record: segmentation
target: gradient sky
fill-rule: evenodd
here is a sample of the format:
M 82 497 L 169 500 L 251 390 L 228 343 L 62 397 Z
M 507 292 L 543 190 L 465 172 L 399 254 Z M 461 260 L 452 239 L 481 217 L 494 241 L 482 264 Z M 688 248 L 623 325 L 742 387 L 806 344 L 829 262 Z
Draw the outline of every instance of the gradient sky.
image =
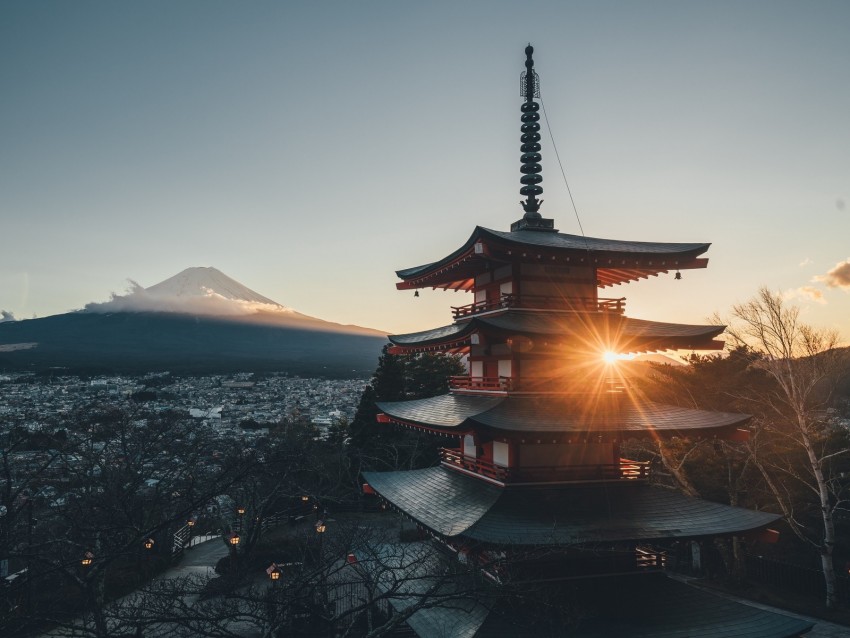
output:
M 697 323 L 751 297 L 761 285 L 788 292 L 803 307 L 806 320 L 850 335 L 850 275 L 814 282 L 850 255 L 850 1 L 501 2 L 488 1 L 228 2 L 182 0 L 137 2 L 5 0 L 0 6 L 0 307 L 21 319 L 65 312 L 125 291 L 128 277 L 148 287 L 190 266 L 212 266 L 282 304 L 324 319 L 402 332 L 451 323 L 448 307 L 472 301 L 463 293 L 426 290 L 420 298 L 396 290 L 394 270 L 437 260 L 461 245 L 477 224 L 505 231 L 519 216 L 519 80 L 526 42 L 533 42 L 544 103 L 585 231 L 590 236 L 649 241 L 711 241 L 709 268 L 603 290 L 602 296 L 627 296 L 630 317 Z M 551 144 L 543 128 L 543 211 L 563 233 L 580 232 Z

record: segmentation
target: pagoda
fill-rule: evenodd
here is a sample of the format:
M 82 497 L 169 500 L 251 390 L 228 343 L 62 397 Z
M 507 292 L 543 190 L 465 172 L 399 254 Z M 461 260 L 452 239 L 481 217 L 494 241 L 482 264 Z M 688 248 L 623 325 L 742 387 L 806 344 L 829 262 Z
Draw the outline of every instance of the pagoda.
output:
M 461 353 L 468 362 L 468 374 L 450 379 L 450 393 L 420 400 L 379 403 L 379 422 L 445 436 L 451 443 L 440 450 L 441 464 L 422 470 L 364 473 L 368 488 L 466 562 L 476 564 L 494 585 L 536 581 L 597 583 L 583 591 L 620 591 L 625 581 L 635 595 L 635 579 L 652 576 L 645 587 L 637 586 L 645 615 L 647 592 L 658 591 L 660 605 L 703 610 L 677 622 L 694 623 L 708 633 L 680 635 L 736 635 L 744 637 L 779 638 L 802 635 L 811 624 L 726 602 L 719 613 L 714 597 L 704 594 L 694 603 L 693 590 L 664 576 L 665 556 L 656 547 L 709 541 L 718 537 L 761 536 L 780 516 L 701 500 L 653 483 L 649 463 L 624 458 L 620 449 L 628 439 L 667 439 L 675 437 L 742 440 L 749 415 L 688 409 L 649 401 L 625 383 L 605 356 L 684 349 L 717 350 L 723 326 L 670 323 L 627 317 L 625 297 L 600 297 L 599 290 L 667 273 L 679 278 L 681 271 L 706 267 L 709 244 L 626 241 L 564 234 L 540 214 L 542 187 L 539 82 L 529 44 L 521 84 L 521 188 L 523 216 L 505 232 L 478 226 L 459 248 L 431 263 L 398 271 L 398 290 L 437 288 L 470 292 L 471 303 L 451 308 L 454 322 L 428 331 L 390 336 L 392 354 Z M 610 635 L 668 636 L 670 613 L 654 615 L 647 626 Z M 489 609 L 470 636 L 487 635 Z M 722 617 L 725 630 L 711 633 Z M 597 629 L 607 636 L 603 619 Z

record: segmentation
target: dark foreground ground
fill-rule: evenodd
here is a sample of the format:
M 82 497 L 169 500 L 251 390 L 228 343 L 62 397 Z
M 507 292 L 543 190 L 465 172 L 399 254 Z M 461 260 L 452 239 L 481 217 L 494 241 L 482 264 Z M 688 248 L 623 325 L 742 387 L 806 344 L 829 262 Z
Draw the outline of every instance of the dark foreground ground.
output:
M 850 637 L 850 608 L 844 607 L 830 610 L 825 607 L 823 599 L 818 596 L 803 595 L 762 584 L 748 584 L 737 587 L 717 580 L 701 579 L 688 580 L 692 585 L 710 590 L 724 593 L 747 601 L 751 601 L 802 615 L 821 619 L 847 627 L 845 636 Z

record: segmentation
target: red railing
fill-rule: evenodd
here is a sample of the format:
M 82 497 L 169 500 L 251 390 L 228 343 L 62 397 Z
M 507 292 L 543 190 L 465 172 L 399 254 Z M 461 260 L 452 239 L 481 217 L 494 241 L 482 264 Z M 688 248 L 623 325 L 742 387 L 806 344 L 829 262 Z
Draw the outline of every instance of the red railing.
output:
M 512 379 L 507 377 L 483 377 L 461 376 L 453 376 L 449 378 L 449 388 L 453 390 L 459 389 L 464 390 L 497 391 L 507 391 L 511 389 L 512 383 Z
M 546 309 L 552 309 L 591 312 L 608 312 L 618 314 L 623 314 L 625 310 L 625 298 L 589 298 L 579 297 L 573 298 L 554 296 L 519 295 L 502 293 L 498 299 L 485 300 L 462 306 L 452 307 L 452 311 L 455 319 L 488 311 L 505 308 Z
M 495 377 L 451 376 L 449 380 L 449 389 L 454 390 L 479 391 L 486 392 L 542 392 L 564 394 L 596 394 L 603 393 L 610 394 L 614 393 L 619 394 L 626 390 L 626 385 L 622 379 L 611 378 L 595 383 L 583 382 L 557 377 L 531 377 L 525 378 Z
M 619 463 L 583 465 L 507 468 L 482 459 L 465 456 L 460 449 L 440 448 L 441 459 L 444 464 L 452 466 L 502 482 L 521 483 L 539 482 L 543 483 L 548 482 L 646 481 L 650 478 L 650 463 L 621 459 Z
M 663 569 L 666 565 L 666 553 L 658 551 L 651 548 L 635 547 L 636 567 L 641 570 L 646 570 Z
M 465 456 L 462 454 L 462 450 L 458 449 L 440 448 L 439 452 L 442 462 L 448 465 L 457 467 L 483 476 L 504 482 L 508 477 L 509 469 L 504 467 L 496 465 L 490 462 Z

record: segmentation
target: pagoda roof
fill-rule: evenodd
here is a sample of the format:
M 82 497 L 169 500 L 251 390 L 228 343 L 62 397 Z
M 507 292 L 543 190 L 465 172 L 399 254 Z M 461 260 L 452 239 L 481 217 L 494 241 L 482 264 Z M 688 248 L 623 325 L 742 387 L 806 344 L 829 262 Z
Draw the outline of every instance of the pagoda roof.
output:
M 757 530 L 777 521 L 781 515 L 724 505 L 686 496 L 674 490 L 646 484 L 561 486 L 557 487 L 500 487 L 442 466 L 419 470 L 363 473 L 364 478 L 384 499 L 418 523 L 444 538 L 461 537 L 486 544 L 534 547 L 555 546 L 578 546 L 598 543 L 696 538 L 738 534 Z
M 580 313 L 568 311 L 537 311 L 512 308 L 476 316 L 450 325 L 420 332 L 389 336 L 390 341 L 397 346 L 409 349 L 427 349 L 433 346 L 455 347 L 468 341 L 468 336 L 475 332 L 534 335 L 591 338 L 604 344 L 606 348 L 620 352 L 643 352 L 662 349 L 712 349 L 717 343 L 710 341 L 725 330 L 725 326 L 669 323 L 630 318 L 612 313 Z
M 535 397 L 447 394 L 429 398 L 398 402 L 378 402 L 378 408 L 391 420 L 406 425 L 420 426 L 429 429 L 454 430 L 458 435 L 481 426 L 504 432 L 558 434 L 562 435 L 597 434 L 632 436 L 648 436 L 657 434 L 706 436 L 731 432 L 752 418 L 747 414 L 719 412 L 686 408 L 647 401 L 630 393 L 622 395 L 622 402 L 613 412 L 608 401 L 578 394 L 574 395 Z
M 708 260 L 696 258 L 709 249 L 711 243 L 672 243 L 614 240 L 532 230 L 498 231 L 476 226 L 468 240 L 459 248 L 440 260 L 423 265 L 396 271 L 397 276 L 404 280 L 396 285 L 400 290 L 427 286 L 470 290 L 472 284 L 470 280 L 482 272 L 490 261 L 509 261 L 516 256 L 525 257 L 530 261 L 545 258 L 560 264 L 597 266 L 598 285 L 602 287 L 633 281 L 673 270 L 704 268 Z

